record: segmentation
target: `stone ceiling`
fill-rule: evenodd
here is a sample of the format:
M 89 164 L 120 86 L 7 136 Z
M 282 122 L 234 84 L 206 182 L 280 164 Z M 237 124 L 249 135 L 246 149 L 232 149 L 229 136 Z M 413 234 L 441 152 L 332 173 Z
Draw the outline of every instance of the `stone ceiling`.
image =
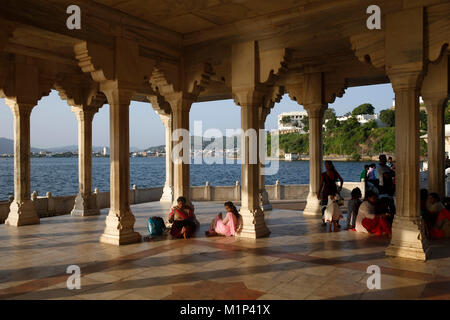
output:
M 186 34 L 209 29 L 219 26 L 234 23 L 244 19 L 255 18 L 259 16 L 270 14 L 281 10 L 294 9 L 301 4 L 313 1 L 297 0 L 275 0 L 271 1 L 249 0 L 143 0 L 133 0 L 129 1 L 117 0 L 94 0 L 96 2 L 121 11 L 133 16 L 137 17 L 157 25 L 182 34 Z

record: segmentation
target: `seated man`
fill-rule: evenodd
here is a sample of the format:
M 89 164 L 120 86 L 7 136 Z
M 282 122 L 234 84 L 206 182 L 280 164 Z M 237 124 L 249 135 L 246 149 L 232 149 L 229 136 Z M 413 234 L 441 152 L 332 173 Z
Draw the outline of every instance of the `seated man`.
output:
M 182 196 L 177 199 L 177 206 L 173 207 L 169 215 L 169 222 L 173 223 L 171 229 L 170 233 L 172 237 L 177 238 L 182 238 L 186 239 L 192 237 L 197 229 L 198 224 L 199 224 L 194 213 L 194 208 L 186 203 L 188 202 L 185 197 Z

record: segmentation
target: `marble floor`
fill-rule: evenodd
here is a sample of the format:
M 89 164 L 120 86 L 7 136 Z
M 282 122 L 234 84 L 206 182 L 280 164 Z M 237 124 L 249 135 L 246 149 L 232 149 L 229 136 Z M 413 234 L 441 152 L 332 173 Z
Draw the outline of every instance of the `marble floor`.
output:
M 99 243 L 98 239 L 103 230 L 107 210 L 102 210 L 101 216 L 84 218 L 67 216 L 61 216 L 41 219 L 41 225 L 27 226 L 18 228 L 0 225 L 0 299 L 276 299 L 450 299 L 450 242 L 432 243 L 432 258 L 425 263 L 396 258 L 386 258 L 383 251 L 389 242 L 389 238 L 371 236 L 345 230 L 329 233 L 317 218 L 305 217 L 298 211 L 292 210 L 289 205 L 274 205 L 274 210 L 266 213 L 266 221 L 272 233 L 269 237 L 255 240 L 219 237 L 207 238 L 203 235 L 215 213 L 223 210 L 221 203 L 195 203 L 197 215 L 201 223 L 201 229 L 196 238 L 185 240 L 171 240 L 163 237 L 146 242 L 120 247 Z M 162 216 L 167 214 L 169 207 L 156 202 L 131 206 L 136 218 L 135 230 L 146 236 L 146 219 L 150 216 Z M 367 267 L 375 264 L 381 269 L 381 288 L 372 290 L 367 288 Z M 81 271 L 81 289 L 68 290 L 67 283 L 69 276 L 66 272 L 69 265 L 78 265 Z

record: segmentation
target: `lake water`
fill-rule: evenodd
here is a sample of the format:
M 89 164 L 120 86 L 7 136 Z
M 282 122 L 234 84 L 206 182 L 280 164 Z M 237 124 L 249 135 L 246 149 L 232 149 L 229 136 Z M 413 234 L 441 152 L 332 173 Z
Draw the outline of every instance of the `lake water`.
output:
M 37 190 L 40 196 L 50 192 L 55 196 L 76 194 L 78 190 L 78 158 L 31 158 L 31 191 Z M 191 185 L 195 186 L 204 185 L 207 180 L 213 185 L 234 185 L 236 181 L 240 181 L 241 165 L 237 164 L 191 164 Z M 164 185 L 165 179 L 165 158 L 130 158 L 130 186 L 135 185 L 139 188 L 144 188 Z M 277 175 L 266 176 L 266 184 L 274 184 L 277 179 L 282 184 L 309 184 L 309 161 L 296 161 L 290 162 L 280 161 Z M 0 158 L 0 200 L 6 200 L 9 196 L 14 194 L 14 184 L 13 179 L 14 169 L 13 158 Z M 97 188 L 101 191 L 109 191 L 109 158 L 93 158 L 93 188 Z M 365 163 L 361 162 L 334 162 L 335 166 L 345 181 L 359 181 L 359 175 Z

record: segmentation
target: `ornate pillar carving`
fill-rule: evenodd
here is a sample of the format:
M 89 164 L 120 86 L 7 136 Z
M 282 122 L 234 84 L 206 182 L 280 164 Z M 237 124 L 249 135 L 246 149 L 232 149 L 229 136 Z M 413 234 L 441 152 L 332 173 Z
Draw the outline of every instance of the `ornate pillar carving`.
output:
M 166 146 L 165 151 L 166 149 L 166 178 L 162 196 L 160 201 L 164 202 L 168 202 L 172 203 L 175 199 L 174 198 L 174 179 L 173 175 L 174 169 L 172 159 L 172 114 L 166 115 L 160 114 L 160 117 L 165 127 L 166 134 L 165 138 Z
M 310 167 L 310 187 L 306 206 L 302 214 L 306 215 L 321 216 L 321 202 L 318 197 L 319 196 L 320 180 L 322 169 L 323 156 L 322 147 L 323 143 L 322 132 L 323 117 L 326 106 L 320 103 L 316 104 L 304 104 L 304 107 L 308 114 L 309 120 L 309 145 Z
M 4 224 L 18 226 L 36 224 L 40 223 L 39 217 L 30 196 L 30 117 L 34 104 L 16 102 L 18 100 L 6 98 L 6 103 L 12 110 L 14 118 L 14 199 L 10 206 L 10 212 Z
M 110 107 L 110 160 L 111 164 L 110 181 L 110 209 L 106 219 L 106 227 L 100 239 L 101 242 L 118 245 L 133 243 L 141 241 L 141 235 L 134 231 L 135 218 L 130 208 L 130 201 L 129 197 L 130 191 L 129 148 L 129 106 L 133 92 L 120 88 L 117 82 L 108 81 L 101 83 L 101 91 L 105 94 Z
M 428 249 L 428 245 L 421 231 L 420 207 L 419 194 L 419 156 L 420 152 L 419 143 L 419 96 L 421 72 L 417 71 L 405 72 L 401 72 L 388 74 L 393 85 L 396 101 L 396 126 L 395 130 L 396 138 L 395 154 L 396 160 L 396 214 L 392 228 L 392 238 L 389 246 L 386 250 L 386 255 L 399 257 L 410 258 L 418 260 L 426 260 Z
M 308 114 L 309 122 L 309 140 L 310 172 L 310 181 L 306 207 L 303 212 L 304 215 L 321 216 L 321 202 L 318 197 L 320 185 L 320 177 L 322 170 L 323 155 L 322 152 L 322 132 L 323 116 L 327 106 L 325 99 L 324 84 L 324 78 L 323 74 L 319 72 L 307 73 L 303 75 L 303 83 L 290 87 L 288 90 L 292 99 L 303 105 Z
M 265 187 L 265 175 L 261 173 L 264 167 L 264 163 L 260 160 L 260 168 L 259 191 L 259 195 L 260 205 L 263 211 L 268 211 L 272 210 L 272 206 L 269 200 L 269 197 L 267 191 Z M 259 108 L 259 129 L 264 131 L 265 127 L 265 122 L 267 117 L 270 112 L 271 108 Z M 265 135 L 263 139 L 267 139 Z
M 171 139 L 172 145 L 171 160 L 173 167 L 173 187 L 174 203 L 178 197 L 183 196 L 190 202 L 190 148 L 189 125 L 189 114 L 192 103 L 196 100 L 194 96 L 184 93 L 174 93 L 166 97 L 167 102 L 170 104 L 172 111 L 172 132 Z
M 78 161 L 79 183 L 79 191 L 75 199 L 74 207 L 71 213 L 74 216 L 86 216 L 99 215 L 100 211 L 97 206 L 96 195 L 92 191 L 92 122 L 97 109 L 73 107 L 72 110 L 76 115 L 78 122 Z
M 444 116 L 445 106 L 448 95 L 448 56 L 444 55 L 438 63 L 429 63 L 428 70 L 423 82 L 421 91 L 423 99 L 427 109 L 428 135 L 428 187 L 429 191 L 438 193 L 441 197 L 445 197 L 445 125 Z
M 241 138 L 241 206 L 240 213 L 242 217 L 243 225 L 239 236 L 247 238 L 258 238 L 271 234 L 265 223 L 264 214 L 260 205 L 260 170 L 259 147 L 260 109 L 262 108 L 264 99 L 263 93 L 254 88 L 232 92 L 237 98 L 238 103 L 241 107 L 241 127 L 243 132 Z

